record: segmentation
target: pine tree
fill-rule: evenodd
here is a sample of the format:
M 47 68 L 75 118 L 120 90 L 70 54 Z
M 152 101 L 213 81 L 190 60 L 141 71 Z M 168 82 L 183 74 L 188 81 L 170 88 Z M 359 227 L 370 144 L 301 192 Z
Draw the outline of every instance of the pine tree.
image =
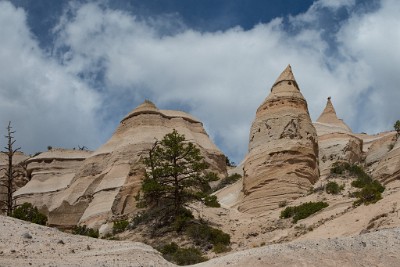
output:
M 142 191 L 144 194 L 144 202 L 149 206 L 161 210 L 166 221 L 173 220 L 179 216 L 184 210 L 185 205 L 194 199 L 198 199 L 200 195 L 210 189 L 208 182 L 218 179 L 215 174 L 205 172 L 208 166 L 198 148 L 192 143 L 185 140 L 185 136 L 180 134 L 174 129 L 172 133 L 166 134 L 161 141 L 156 141 L 150 150 L 148 156 L 144 161 L 147 168 L 146 172 L 146 176 L 142 184 Z

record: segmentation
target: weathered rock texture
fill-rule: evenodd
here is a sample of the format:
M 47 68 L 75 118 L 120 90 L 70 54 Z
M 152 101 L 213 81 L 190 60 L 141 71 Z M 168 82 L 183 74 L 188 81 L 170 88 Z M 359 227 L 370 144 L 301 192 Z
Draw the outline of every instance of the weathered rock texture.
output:
M 256 112 L 256 117 L 252 125 L 250 133 L 249 151 L 244 164 L 244 175 L 243 186 L 244 198 L 242 203 L 239 207 L 239 211 L 250 213 L 260 213 L 278 207 L 278 203 L 285 200 L 297 198 L 306 193 L 319 176 L 318 165 L 318 152 L 317 135 L 310 118 L 306 101 L 301 93 L 289 65 L 281 74 L 272 87 L 271 92 Z
M 76 167 L 76 162 L 69 162 L 67 167 L 56 167 L 64 170 L 51 177 L 48 172 L 53 172 L 53 165 L 57 165 L 51 159 L 39 162 L 33 159 L 29 165 L 33 172 L 32 182 L 17 192 L 23 198 L 47 211 L 49 218 L 49 224 L 68 227 L 78 224 L 83 224 L 93 227 L 98 227 L 116 216 L 130 213 L 136 210 L 135 196 L 140 188 L 141 181 L 144 175 L 144 168 L 142 160 L 156 140 L 161 140 L 165 135 L 175 129 L 180 133 L 185 135 L 186 139 L 198 145 L 210 168 L 221 176 L 226 174 L 225 157 L 209 138 L 202 125 L 198 120 L 183 112 L 164 110 L 159 110 L 153 103 L 146 101 L 135 109 L 122 120 L 119 126 L 109 141 L 82 161 L 78 169 Z M 40 181 L 43 185 L 39 186 Z
M 395 180 L 400 180 L 400 138 L 398 138 L 392 149 L 391 147 L 390 151 L 379 161 L 379 162 L 376 168 L 373 172 L 373 177 L 383 183 L 386 184 Z
M 326 176 L 330 173 L 330 169 L 335 162 L 342 161 L 354 164 L 361 162 L 363 158 L 363 141 L 354 135 L 349 127 L 340 119 L 337 116 L 330 97 L 329 96 L 326 106 L 324 110 L 318 119 L 314 124 L 318 134 L 319 156 L 319 165 L 322 178 Z

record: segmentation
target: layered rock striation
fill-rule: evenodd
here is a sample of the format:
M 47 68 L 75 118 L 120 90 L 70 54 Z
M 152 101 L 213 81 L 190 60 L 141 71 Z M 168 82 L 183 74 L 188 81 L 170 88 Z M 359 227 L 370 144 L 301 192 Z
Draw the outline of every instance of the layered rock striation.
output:
M 242 202 L 239 206 L 240 211 L 254 214 L 277 208 L 279 203 L 288 199 L 295 199 L 306 193 L 319 178 L 318 161 L 318 151 L 317 134 L 309 115 L 307 103 L 302 94 L 293 74 L 290 65 L 281 74 L 272 87 L 269 95 L 257 110 L 255 119 L 251 127 L 249 145 L 249 151 L 244 163 L 243 196 Z
M 363 140 L 355 136 L 347 125 L 342 120 L 338 118 L 330 97 L 328 97 L 326 106 L 321 115 L 314 124 L 318 134 L 319 154 L 319 165 L 322 178 L 328 176 L 331 168 L 334 163 L 339 161 L 346 162 L 353 164 L 360 163 L 363 159 Z
M 49 217 L 49 224 L 61 227 L 69 227 L 79 224 L 84 224 L 90 227 L 97 227 L 111 220 L 116 216 L 132 213 L 136 210 L 135 196 L 139 190 L 144 174 L 143 157 L 147 157 L 148 151 L 156 140 L 161 140 L 165 135 L 175 129 L 200 148 L 202 154 L 210 165 L 210 169 L 221 176 L 226 174 L 225 156 L 212 142 L 205 131 L 201 122 L 187 113 L 167 110 L 159 110 L 151 101 L 145 101 L 124 118 L 108 142 L 85 158 L 77 169 L 71 165 L 70 173 L 64 170 L 63 174 L 55 175 L 51 179 L 44 170 L 51 168 L 45 160 L 41 167 L 44 171 L 35 173 L 31 183 L 17 192 L 20 196 L 21 201 L 27 200 L 46 211 Z M 43 181 L 42 189 L 38 189 L 38 181 Z M 38 165 L 38 161 L 32 161 L 33 167 Z

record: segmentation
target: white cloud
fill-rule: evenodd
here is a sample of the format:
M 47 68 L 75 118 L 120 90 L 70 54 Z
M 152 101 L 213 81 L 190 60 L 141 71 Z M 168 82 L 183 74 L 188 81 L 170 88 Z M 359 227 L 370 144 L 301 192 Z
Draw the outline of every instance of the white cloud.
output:
M 132 109 L 146 98 L 150 98 L 161 108 L 181 106 L 203 121 L 207 130 L 222 149 L 235 161 L 239 161 L 247 149 L 249 129 L 257 108 L 269 93 L 271 86 L 282 70 L 290 63 L 302 91 L 308 102 L 311 115 L 314 121 L 323 110 L 327 96 L 332 96 L 338 114 L 356 131 L 380 131 L 389 129 L 393 121 L 399 117 L 396 100 L 399 100 L 399 90 L 395 89 L 399 81 L 395 66 L 400 66 L 399 53 L 395 51 L 400 45 L 398 16 L 400 2 L 393 0 L 382 1 L 380 9 L 368 13 L 358 10 L 354 1 L 331 1 L 325 0 L 315 2 L 306 13 L 290 18 L 287 26 L 283 19 L 277 18 L 267 24 L 261 24 L 248 31 L 238 28 L 212 33 L 203 33 L 188 29 L 173 16 L 139 20 L 127 12 L 108 9 L 95 4 L 73 4 L 56 29 L 58 38 L 56 51 L 60 65 L 44 57 L 38 49 L 24 55 L 24 61 L 35 60 L 39 62 L 32 79 L 26 79 L 27 85 L 48 83 L 47 87 L 38 86 L 27 93 L 35 95 L 42 90 L 48 92 L 58 84 L 54 97 L 65 107 L 77 102 L 77 111 L 85 107 L 76 94 L 62 99 L 73 88 L 90 96 L 84 98 L 95 99 L 83 112 L 88 121 L 92 120 L 97 107 L 96 94 L 88 86 L 94 86 L 99 80 L 103 87 L 95 89 L 103 96 L 102 108 L 109 112 L 127 106 Z M 349 13 L 351 18 L 330 28 L 323 27 L 327 13 L 335 17 L 343 6 Z M 21 36 L 34 43 L 28 32 L 14 37 L 18 40 L 7 49 L 15 50 L 13 58 L 17 57 L 17 51 L 30 51 L 22 45 Z M 48 106 L 62 114 L 69 112 L 58 107 Z M 51 69 L 55 73 L 52 81 L 47 79 Z M 32 100 L 41 103 L 46 100 L 37 97 Z M 117 124 L 121 114 L 113 114 Z M 21 73 L 16 72 L 15 77 L 20 77 Z M 88 136 L 97 135 L 88 131 Z M 28 68 L 27 73 L 34 72 Z
M 71 147 L 80 145 L 93 146 L 99 145 L 95 123 L 95 111 L 99 102 L 98 96 L 75 77 L 67 74 L 64 69 L 51 59 L 45 57 L 28 29 L 26 22 L 26 13 L 21 9 L 17 9 L 8 2 L 0 2 L 0 30 L 1 41 L 0 50 L 0 132 L 4 133 L 9 120 L 12 121 L 16 135 L 17 145 L 22 147 L 22 150 L 30 153 L 40 150 L 45 150 L 48 145 L 61 145 Z M 6 140 L 0 140 L 4 144 Z

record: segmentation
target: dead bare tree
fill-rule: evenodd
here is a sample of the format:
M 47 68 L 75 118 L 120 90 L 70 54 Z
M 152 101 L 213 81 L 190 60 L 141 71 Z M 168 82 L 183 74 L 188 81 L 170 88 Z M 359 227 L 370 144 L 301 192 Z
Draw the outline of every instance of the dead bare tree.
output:
M 1 200 L 0 202 L 7 208 L 5 208 L 7 216 L 11 216 L 15 206 L 15 199 L 13 198 L 13 194 L 16 190 L 15 185 L 15 178 L 20 174 L 20 170 L 14 169 L 13 160 L 14 154 L 19 151 L 20 151 L 20 147 L 13 150 L 13 146 L 15 142 L 13 134 L 16 132 L 12 131 L 11 122 L 10 120 L 7 129 L 7 135 L 5 136 L 8 141 L 7 147 L 6 145 L 5 150 L 0 152 L 8 156 L 8 161 L 7 167 L 3 168 L 5 172 L 3 179 L 0 184 L 0 186 L 5 187 L 6 192 L 2 194 L 6 194 L 6 200 Z

